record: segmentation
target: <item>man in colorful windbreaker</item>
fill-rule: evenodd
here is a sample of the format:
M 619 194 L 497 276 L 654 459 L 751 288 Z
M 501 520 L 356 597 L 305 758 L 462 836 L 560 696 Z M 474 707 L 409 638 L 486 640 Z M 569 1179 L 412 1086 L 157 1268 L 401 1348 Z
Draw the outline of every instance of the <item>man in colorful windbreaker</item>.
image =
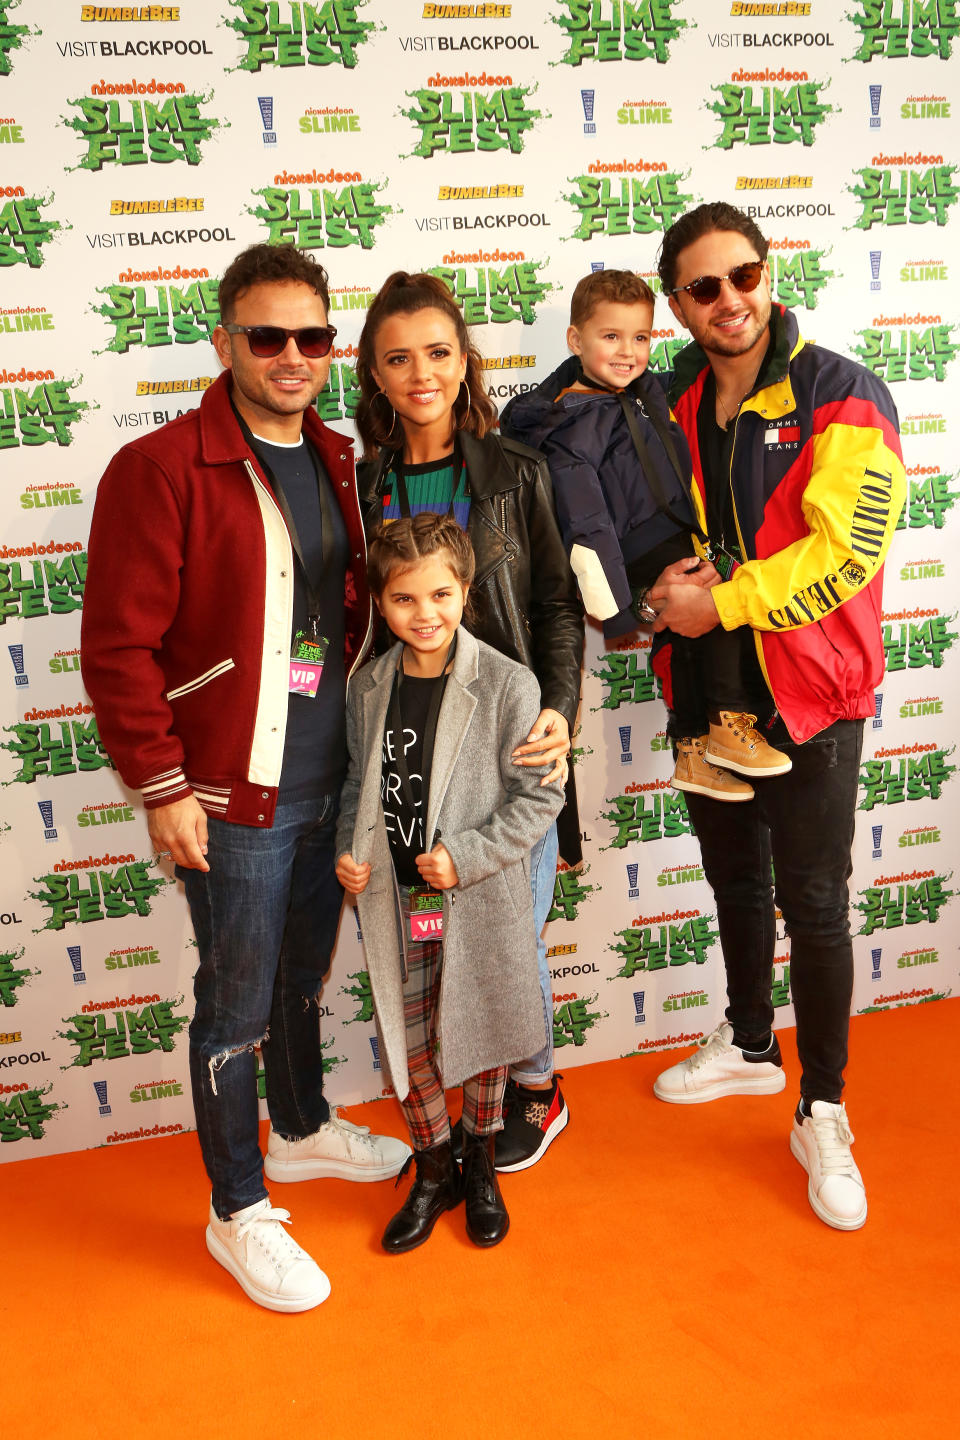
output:
M 666 570 L 649 597 L 659 612 L 656 627 L 695 637 L 720 624 L 741 634 L 751 709 L 729 740 L 734 764 L 755 783 L 755 799 L 732 807 L 690 792 L 687 801 L 716 903 L 727 978 L 727 1018 L 689 1058 L 662 1072 L 653 1088 L 661 1100 L 680 1104 L 780 1092 L 786 1083 L 773 1022 L 771 980 L 776 930 L 774 894 L 791 943 L 790 975 L 802 1075 L 789 1147 L 808 1175 L 808 1199 L 817 1217 L 834 1228 L 853 1231 L 864 1223 L 868 1208 L 842 1097 L 853 974 L 848 892 L 863 722 L 874 714 L 874 688 L 884 673 L 881 616 L 882 565 L 904 503 L 905 483 L 895 407 L 884 384 L 863 367 L 833 352 L 802 341 L 792 314 L 772 303 L 766 241 L 746 214 L 717 202 L 683 215 L 665 234 L 658 271 L 672 311 L 694 340 L 678 357 L 669 397 L 693 455 L 695 486 L 710 541 L 713 564 L 682 561 Z M 758 732 L 793 760 L 789 773 L 765 780 L 749 770 L 750 737 Z M 669 644 L 655 660 L 669 698 Z
M 235 258 L 219 284 L 220 322 L 211 337 L 224 371 L 195 408 L 119 450 L 100 481 L 91 530 L 82 632 L 82 672 L 104 742 L 126 784 L 143 792 L 152 844 L 184 883 L 199 950 L 189 1048 L 192 1091 L 201 1150 L 212 1188 L 206 1247 L 257 1304 L 276 1311 L 300 1312 L 323 1302 L 330 1290 L 327 1276 L 285 1230 L 290 1212 L 271 1206 L 264 1183 L 324 1177 L 373 1181 L 397 1174 L 409 1154 L 407 1145 L 351 1125 L 324 1098 L 319 999 L 336 936 L 343 895 L 334 871 L 334 841 L 340 789 L 346 769 L 345 694 L 347 676 L 362 658 L 371 634 L 364 537 L 349 441 L 322 425 L 312 405 L 327 379 L 335 330 L 328 325 L 328 276 L 311 256 L 291 246 L 254 245 Z M 271 1127 L 265 1164 L 259 1145 L 256 1047 L 262 1054 Z

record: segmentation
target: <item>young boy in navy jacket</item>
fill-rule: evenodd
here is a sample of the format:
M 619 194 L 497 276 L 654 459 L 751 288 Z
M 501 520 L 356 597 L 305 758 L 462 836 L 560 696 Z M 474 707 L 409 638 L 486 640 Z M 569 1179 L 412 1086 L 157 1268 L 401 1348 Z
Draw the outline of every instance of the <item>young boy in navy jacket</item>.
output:
M 692 536 L 704 537 L 691 489 L 692 464 L 685 438 L 674 420 L 661 387 L 647 371 L 654 310 L 654 294 L 639 276 L 630 271 L 602 270 L 583 277 L 574 289 L 567 340 L 572 356 L 535 390 L 512 399 L 501 419 L 502 432 L 543 451 L 549 462 L 561 529 L 587 613 L 602 623 L 605 638 L 616 637 L 655 617 L 646 596 L 667 564 L 699 555 Z M 754 792 L 747 778 L 784 774 L 792 766 L 788 757 L 768 745 L 744 710 L 740 638 L 717 629 L 694 640 L 665 631 L 656 666 L 662 680 L 678 757 L 672 785 L 726 801 L 749 801 Z

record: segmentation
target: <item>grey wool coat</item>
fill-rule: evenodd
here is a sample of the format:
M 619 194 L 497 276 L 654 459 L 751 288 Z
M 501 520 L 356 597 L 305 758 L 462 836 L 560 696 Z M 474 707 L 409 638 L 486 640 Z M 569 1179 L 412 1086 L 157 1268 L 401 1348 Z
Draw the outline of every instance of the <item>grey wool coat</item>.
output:
M 455 864 L 460 883 L 444 892 L 442 977 L 436 1025 L 438 1066 L 445 1086 L 454 1086 L 486 1069 L 522 1059 L 542 1049 L 544 1024 L 528 868 L 529 852 L 559 812 L 564 796 L 559 782 L 541 787 L 542 770 L 514 765 L 510 752 L 525 740 L 540 710 L 539 686 L 532 672 L 481 642 L 462 628 L 439 714 L 432 761 L 425 838 L 428 851 L 438 835 Z M 401 931 L 396 882 L 380 797 L 382 743 L 391 690 L 402 648 L 399 644 L 351 678 L 346 711 L 350 766 L 342 795 L 337 831 L 337 856 L 349 852 L 357 863 L 370 862 L 372 876 L 357 902 L 373 996 L 386 1059 L 398 1098 L 405 1099 L 409 1087 L 402 989 L 402 961 L 408 939 Z

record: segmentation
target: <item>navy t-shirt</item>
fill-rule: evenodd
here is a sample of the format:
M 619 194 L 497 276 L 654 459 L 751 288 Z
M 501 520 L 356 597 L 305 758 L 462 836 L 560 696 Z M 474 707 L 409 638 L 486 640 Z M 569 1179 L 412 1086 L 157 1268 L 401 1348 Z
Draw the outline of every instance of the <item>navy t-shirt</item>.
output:
M 283 761 L 278 800 L 282 804 L 339 792 L 346 772 L 345 693 L 344 637 L 345 633 L 344 587 L 349 550 L 345 524 L 321 459 L 303 436 L 298 445 L 280 445 L 254 436 L 255 447 L 272 481 L 285 497 L 298 533 L 304 564 L 319 603 L 319 630 L 329 641 L 316 697 L 289 694 Z M 304 567 L 295 559 L 294 578 L 293 633 L 307 628 L 308 604 Z M 327 501 L 325 509 L 332 526 L 327 563 L 323 564 L 323 517 L 317 485 L 325 486 Z

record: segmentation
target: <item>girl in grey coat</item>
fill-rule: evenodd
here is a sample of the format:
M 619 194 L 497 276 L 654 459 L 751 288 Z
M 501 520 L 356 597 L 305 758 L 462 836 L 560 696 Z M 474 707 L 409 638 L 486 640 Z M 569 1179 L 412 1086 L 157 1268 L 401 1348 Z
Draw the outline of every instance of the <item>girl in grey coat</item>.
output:
M 477 1245 L 498 1244 L 510 1225 L 493 1167 L 493 1138 L 502 1125 L 501 1107 L 508 1066 L 540 1044 L 543 1019 L 527 861 L 530 852 L 563 804 L 562 787 L 513 762 L 513 752 L 540 712 L 540 688 L 529 670 L 477 640 L 459 624 L 473 573 L 473 552 L 466 535 L 451 517 L 424 514 L 383 527 L 371 542 L 368 570 L 372 594 L 399 644 L 351 679 L 346 728 L 351 759 L 337 828 L 337 873 L 347 892 L 356 895 L 382 1050 L 411 1132 L 417 1176 L 404 1205 L 383 1234 L 384 1249 L 396 1254 L 425 1242 L 441 1212 L 466 1199 L 467 1233 Z M 453 1158 L 443 1088 L 463 1084 L 463 1184 Z

